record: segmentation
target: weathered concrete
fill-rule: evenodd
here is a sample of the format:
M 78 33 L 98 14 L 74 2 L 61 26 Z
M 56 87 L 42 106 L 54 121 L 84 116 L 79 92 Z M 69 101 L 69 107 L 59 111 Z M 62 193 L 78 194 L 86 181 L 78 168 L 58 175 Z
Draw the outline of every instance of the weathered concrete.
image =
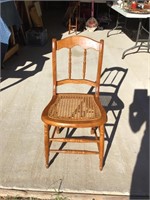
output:
M 97 156 L 93 155 L 68 155 L 61 154 L 56 157 L 49 169 L 45 169 L 44 160 L 43 125 L 41 119 L 41 114 L 43 109 L 48 102 L 52 94 L 51 79 L 51 44 L 49 43 L 42 47 L 36 47 L 26 46 L 21 49 L 18 54 L 14 56 L 5 64 L 5 68 L 2 72 L 1 93 L 0 103 L 1 111 L 0 115 L 1 119 L 0 125 L 1 129 L 0 140 L 0 188 L 5 189 L 11 189 L 43 191 L 58 191 L 88 194 L 128 195 L 132 194 L 143 195 L 149 195 L 148 183 L 149 179 L 148 170 L 148 156 L 149 134 L 148 130 L 149 116 L 149 112 L 148 108 L 150 91 L 148 86 L 149 80 L 150 54 L 146 53 L 140 53 L 129 55 L 122 60 L 121 56 L 124 50 L 134 44 L 124 33 L 107 38 L 107 30 L 91 32 L 85 31 L 80 35 L 85 35 L 97 40 L 104 39 L 105 43 L 104 59 L 103 64 L 103 71 L 107 68 L 117 67 L 117 69 L 122 69 L 122 74 L 127 71 L 122 83 L 118 88 L 119 89 L 114 100 L 116 105 L 112 112 L 109 106 L 104 92 L 107 92 L 108 87 L 101 88 L 105 106 L 108 110 L 108 122 L 105 127 L 110 138 L 106 143 L 105 147 L 106 153 L 105 165 L 102 172 L 99 171 L 99 160 Z M 62 37 L 69 37 L 67 32 L 62 32 Z M 120 72 L 116 79 L 120 80 Z

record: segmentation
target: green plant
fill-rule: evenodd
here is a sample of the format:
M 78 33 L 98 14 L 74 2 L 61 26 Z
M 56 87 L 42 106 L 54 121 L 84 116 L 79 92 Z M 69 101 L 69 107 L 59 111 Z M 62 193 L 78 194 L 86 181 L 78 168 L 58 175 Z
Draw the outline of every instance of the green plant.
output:
M 55 200 L 69 200 L 69 198 L 63 196 L 62 192 L 58 191 L 56 191 L 56 194 L 54 195 L 56 195 L 54 199 Z

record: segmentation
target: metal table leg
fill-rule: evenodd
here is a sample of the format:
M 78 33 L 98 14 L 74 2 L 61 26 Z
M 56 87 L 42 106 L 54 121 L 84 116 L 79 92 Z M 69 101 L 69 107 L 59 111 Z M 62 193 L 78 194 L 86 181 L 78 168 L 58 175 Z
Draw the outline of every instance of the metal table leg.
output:
M 126 27 L 126 18 L 125 21 L 119 21 L 121 20 L 119 19 L 124 17 L 118 13 L 116 24 L 116 26 L 112 29 L 108 31 L 107 36 L 108 37 L 112 35 L 115 35 L 113 34 L 110 34 L 111 32 L 120 28 L 121 28 L 120 32 L 118 32 L 119 35 L 122 31 L 122 27 L 124 27 L 121 25 L 125 25 Z M 116 35 L 116 32 L 115 34 Z
M 147 52 L 149 52 L 150 46 L 150 32 L 143 27 L 142 23 L 142 19 L 139 19 L 138 32 L 137 31 L 136 41 L 134 46 L 129 48 L 123 52 L 122 57 L 122 59 L 126 58 L 124 57 L 130 54 L 136 53 L 143 47 L 147 49 Z M 140 39 L 141 31 L 143 30 L 147 33 L 148 33 L 149 36 L 148 39 Z M 128 53 L 127 52 L 134 49 L 137 48 L 137 51 Z M 147 45 L 143 43 L 147 42 L 148 43 Z M 139 43 L 140 41 L 140 45 Z

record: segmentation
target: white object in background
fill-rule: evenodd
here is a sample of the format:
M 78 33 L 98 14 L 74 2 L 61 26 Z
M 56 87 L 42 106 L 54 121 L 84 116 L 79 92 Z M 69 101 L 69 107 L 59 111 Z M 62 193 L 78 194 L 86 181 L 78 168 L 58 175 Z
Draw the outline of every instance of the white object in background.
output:
M 123 1 L 122 0 L 118 0 L 117 3 L 121 8 L 122 6 Z

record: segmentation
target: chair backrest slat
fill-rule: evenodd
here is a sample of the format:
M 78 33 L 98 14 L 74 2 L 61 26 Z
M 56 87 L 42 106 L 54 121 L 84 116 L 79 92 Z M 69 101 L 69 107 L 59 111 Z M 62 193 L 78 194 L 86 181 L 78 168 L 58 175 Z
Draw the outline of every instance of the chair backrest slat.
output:
M 86 79 L 65 79 L 57 81 L 57 86 L 59 86 L 65 84 L 73 83 L 74 84 L 87 84 L 91 86 L 96 87 L 97 83 Z

